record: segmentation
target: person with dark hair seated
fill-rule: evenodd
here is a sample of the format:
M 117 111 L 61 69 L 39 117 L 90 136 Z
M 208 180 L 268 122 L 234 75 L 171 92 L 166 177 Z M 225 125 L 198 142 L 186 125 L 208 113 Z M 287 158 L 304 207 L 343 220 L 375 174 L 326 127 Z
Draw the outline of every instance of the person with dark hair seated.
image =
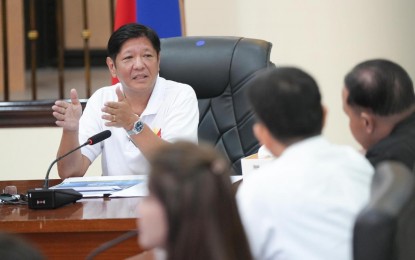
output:
M 185 142 L 178 142 L 163 147 L 150 157 L 150 172 L 148 182 L 149 196 L 144 198 L 139 207 L 138 229 L 140 246 L 148 249 L 157 248 L 156 255 L 165 252 L 165 259 L 232 260 L 243 260 L 252 258 L 246 236 L 239 215 L 230 178 L 231 168 L 227 161 L 219 155 L 213 147 Z
M 237 193 L 237 200 L 241 218 L 246 230 L 252 253 L 255 259 L 292 260 L 305 259 L 309 260 L 333 259 L 340 260 L 351 259 L 351 245 L 354 220 L 358 213 L 368 201 L 371 182 L 374 170 L 370 163 L 357 151 L 350 147 L 331 144 L 321 134 L 326 114 L 321 102 L 321 97 L 318 86 L 312 77 L 300 69 L 287 67 L 272 67 L 261 72 L 253 78 L 248 91 L 248 95 L 258 121 L 254 126 L 254 132 L 259 141 L 277 158 L 253 172 L 244 179 Z
M 406 165 L 410 170 L 414 169 L 415 157 L 415 95 L 412 80 L 406 71 L 399 65 L 391 61 L 380 59 L 375 59 L 362 62 L 354 67 L 345 77 L 344 83 L 345 83 L 342 94 L 343 98 L 343 108 L 349 119 L 349 125 L 352 133 L 357 142 L 359 142 L 366 151 L 366 158 L 375 166 L 380 162 L 388 160 L 398 161 Z

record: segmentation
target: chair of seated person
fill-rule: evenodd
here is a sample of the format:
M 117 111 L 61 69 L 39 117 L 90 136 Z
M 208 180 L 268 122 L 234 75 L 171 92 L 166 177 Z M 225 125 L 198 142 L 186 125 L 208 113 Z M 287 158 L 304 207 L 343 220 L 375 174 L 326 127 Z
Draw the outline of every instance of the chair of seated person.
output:
M 396 162 L 388 161 L 380 164 L 376 169 L 373 181 L 371 196 L 369 203 L 359 214 L 355 222 L 353 237 L 353 250 L 354 260 L 408 260 L 415 259 L 415 178 L 412 172 L 403 164 Z
M 254 117 L 246 95 L 246 84 L 254 73 L 266 67 L 274 65 L 270 62 L 270 55 L 272 44 L 263 40 L 238 37 L 200 36 L 196 37 L 178 37 L 161 39 L 160 77 L 188 84 L 193 87 L 198 99 L 200 118 L 198 131 L 199 141 L 211 143 L 229 159 L 236 174 L 241 174 L 241 158 L 257 152 L 259 144 L 254 135 L 252 129 L 254 122 Z

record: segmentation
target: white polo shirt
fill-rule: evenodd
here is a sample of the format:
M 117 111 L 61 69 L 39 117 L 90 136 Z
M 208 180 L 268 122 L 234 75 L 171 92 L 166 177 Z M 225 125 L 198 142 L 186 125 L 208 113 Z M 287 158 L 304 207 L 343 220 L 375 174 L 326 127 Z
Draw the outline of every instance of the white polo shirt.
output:
M 147 161 L 140 151 L 129 139 L 124 128 L 108 127 L 104 125 L 106 121 L 101 118 L 103 112 L 101 111 L 106 101 L 119 101 L 116 92 L 116 88 L 122 84 L 118 83 L 112 86 L 104 87 L 99 89 L 89 98 L 80 121 L 79 138 L 80 143 L 84 143 L 88 138 L 100 132 L 109 129 L 112 133 L 111 137 L 96 145 L 88 146 L 83 147 L 81 151 L 92 163 L 102 152 L 102 175 L 132 175 L 147 174 L 149 166 Z M 197 142 L 197 134 L 199 118 L 198 104 L 195 92 L 189 85 L 167 80 L 159 76 L 147 106 L 141 116 L 141 120 L 147 125 L 164 140 L 171 142 L 182 140 Z
M 374 171 L 370 163 L 360 154 L 351 147 L 335 145 L 330 143 L 321 136 L 317 136 L 301 141 L 290 146 L 275 160 L 253 172 L 243 181 L 237 193 L 238 206 L 253 254 L 255 259 L 272 260 L 295 260 L 299 259 L 314 260 L 352 260 L 352 235 L 354 222 L 357 215 L 369 199 L 370 187 Z

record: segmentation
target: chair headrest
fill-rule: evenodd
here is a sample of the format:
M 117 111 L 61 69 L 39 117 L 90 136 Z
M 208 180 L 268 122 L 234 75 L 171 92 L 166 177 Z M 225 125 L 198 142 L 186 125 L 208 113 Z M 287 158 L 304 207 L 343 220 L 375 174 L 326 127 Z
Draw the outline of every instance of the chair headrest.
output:
M 270 43 L 262 40 L 251 39 L 239 37 L 197 36 L 191 37 L 177 37 L 161 39 L 161 47 L 160 76 L 170 80 L 188 84 L 194 88 L 198 99 L 218 97 L 223 92 L 227 86 L 239 80 L 255 71 L 258 66 L 249 64 L 258 59 L 251 58 L 256 55 L 264 55 L 269 57 L 270 49 Z M 243 62 L 243 66 L 239 65 Z

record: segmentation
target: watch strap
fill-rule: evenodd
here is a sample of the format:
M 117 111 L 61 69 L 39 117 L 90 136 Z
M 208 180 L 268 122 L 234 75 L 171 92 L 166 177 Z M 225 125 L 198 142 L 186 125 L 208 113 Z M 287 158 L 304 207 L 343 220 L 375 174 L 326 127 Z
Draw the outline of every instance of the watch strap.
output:
M 139 117 L 138 120 L 133 124 L 133 128 L 131 130 L 127 131 L 128 136 L 135 135 L 141 133 L 144 128 L 144 124 Z

